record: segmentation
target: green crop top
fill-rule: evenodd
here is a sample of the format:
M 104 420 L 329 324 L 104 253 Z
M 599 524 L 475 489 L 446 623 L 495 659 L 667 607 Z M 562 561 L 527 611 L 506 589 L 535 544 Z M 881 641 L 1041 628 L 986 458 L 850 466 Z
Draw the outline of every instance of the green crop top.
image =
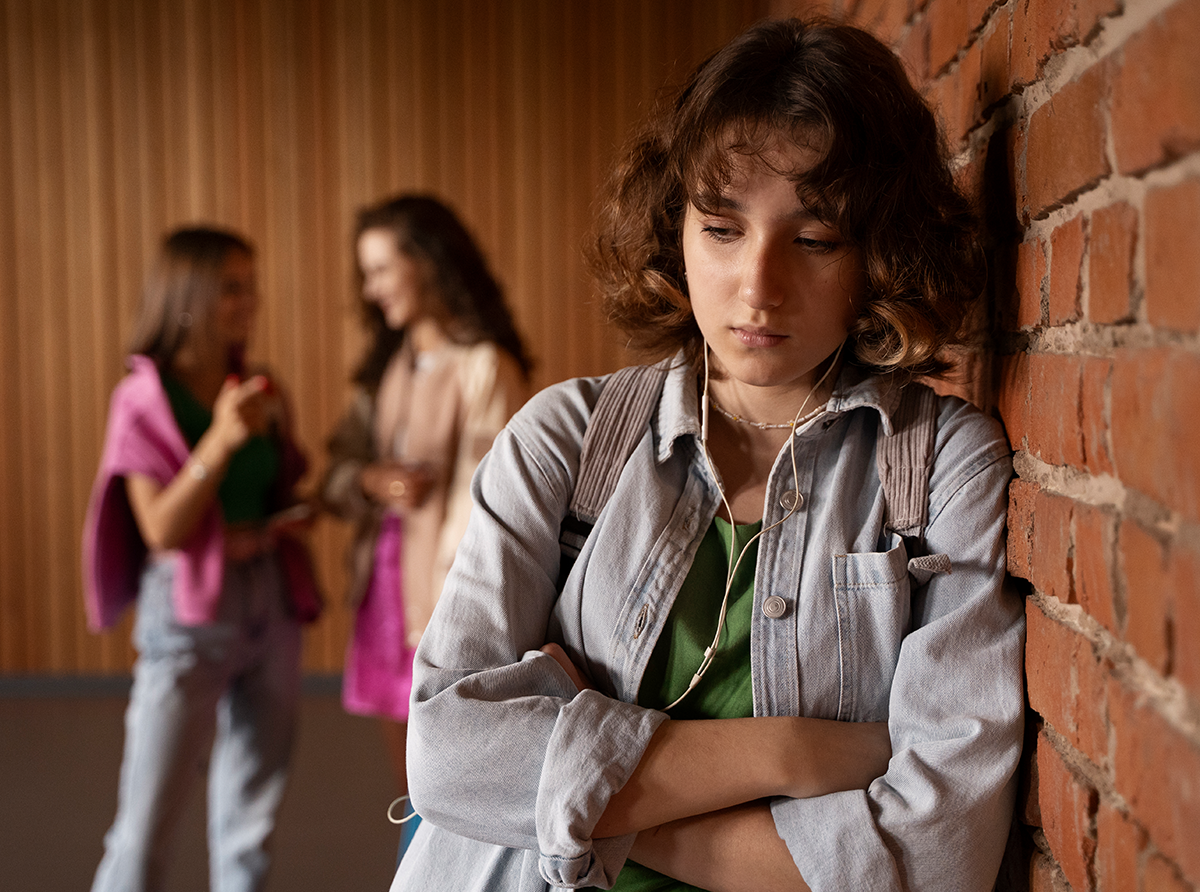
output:
M 264 521 L 270 513 L 271 507 L 270 499 L 280 470 L 281 458 L 277 444 L 265 434 L 251 437 L 231 458 L 226 474 L 219 487 L 217 495 L 226 523 L 232 524 Z M 160 374 L 175 419 L 189 445 L 193 448 L 212 423 L 212 412 L 201 404 L 184 384 L 168 374 Z

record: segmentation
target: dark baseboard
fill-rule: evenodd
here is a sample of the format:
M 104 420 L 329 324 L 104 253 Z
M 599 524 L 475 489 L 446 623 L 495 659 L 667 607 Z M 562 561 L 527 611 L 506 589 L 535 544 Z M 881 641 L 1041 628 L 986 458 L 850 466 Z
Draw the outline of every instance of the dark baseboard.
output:
M 0 675 L 0 698 L 63 698 L 86 697 L 128 697 L 132 682 L 131 677 L 126 675 L 98 675 L 78 676 L 56 675 Z M 341 674 L 305 675 L 302 684 L 303 693 L 307 696 L 335 696 L 341 693 L 342 679 Z

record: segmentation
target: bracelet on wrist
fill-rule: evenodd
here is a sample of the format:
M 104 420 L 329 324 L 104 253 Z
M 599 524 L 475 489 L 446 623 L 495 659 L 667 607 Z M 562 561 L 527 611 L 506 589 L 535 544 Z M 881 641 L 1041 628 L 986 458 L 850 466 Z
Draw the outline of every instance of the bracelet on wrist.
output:
M 208 466 L 198 459 L 193 457 L 188 462 L 188 471 L 192 478 L 198 481 L 204 481 L 209 477 L 210 473 Z

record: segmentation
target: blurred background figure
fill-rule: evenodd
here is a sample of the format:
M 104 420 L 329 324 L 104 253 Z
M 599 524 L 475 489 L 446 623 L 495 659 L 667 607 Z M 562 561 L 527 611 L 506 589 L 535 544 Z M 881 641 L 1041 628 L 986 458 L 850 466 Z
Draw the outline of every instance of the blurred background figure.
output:
M 161 889 L 174 829 L 197 770 L 207 759 L 210 878 L 214 890 L 261 890 L 269 865 L 267 846 L 287 778 L 298 703 L 301 622 L 317 618 L 319 602 L 305 544 L 295 536 L 306 523 L 306 507 L 295 503 L 293 488 L 306 466 L 291 439 L 284 399 L 267 373 L 245 375 L 244 354 L 253 331 L 259 299 L 253 249 L 243 237 L 216 229 L 190 228 L 168 234 L 145 286 L 127 375 L 117 386 L 111 401 L 105 444 L 85 523 L 83 541 L 85 590 L 90 624 L 95 631 L 112 625 L 131 601 L 139 604 L 133 639 L 138 653 L 128 711 L 116 815 L 92 889 L 100 892 Z
M 470 478 L 498 432 L 527 398 L 530 363 L 500 288 L 472 237 L 448 206 L 429 196 L 405 195 L 362 210 L 358 219 L 355 243 L 368 345 L 353 379 L 357 393 L 329 441 L 330 465 L 322 487 L 322 499 L 334 513 L 357 524 L 350 552 L 350 598 L 358 607 L 345 662 L 343 704 L 351 713 L 380 717 L 401 794 L 406 794 L 405 738 L 414 650 L 432 612 L 470 513 Z M 418 820 L 414 817 L 402 835 L 401 853 Z

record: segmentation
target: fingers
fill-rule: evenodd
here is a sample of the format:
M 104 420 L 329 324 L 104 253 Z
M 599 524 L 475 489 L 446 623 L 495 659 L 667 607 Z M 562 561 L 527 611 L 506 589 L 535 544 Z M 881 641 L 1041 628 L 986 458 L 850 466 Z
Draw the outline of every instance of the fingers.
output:
M 242 381 L 235 375 L 230 374 L 225 379 L 214 403 L 214 415 L 226 406 L 239 408 L 262 393 L 269 392 L 270 382 L 265 376 L 257 375 Z
M 218 429 L 223 440 L 233 449 L 239 448 L 251 435 L 261 433 L 266 429 L 267 409 L 264 396 L 270 391 L 271 385 L 266 376 L 256 375 L 242 382 L 233 374 L 225 379 L 213 406 L 213 427 Z
M 589 690 L 594 688 L 572 662 L 560 645 L 553 643 L 549 643 L 543 646 L 540 650 L 553 658 L 564 670 L 578 691 Z

